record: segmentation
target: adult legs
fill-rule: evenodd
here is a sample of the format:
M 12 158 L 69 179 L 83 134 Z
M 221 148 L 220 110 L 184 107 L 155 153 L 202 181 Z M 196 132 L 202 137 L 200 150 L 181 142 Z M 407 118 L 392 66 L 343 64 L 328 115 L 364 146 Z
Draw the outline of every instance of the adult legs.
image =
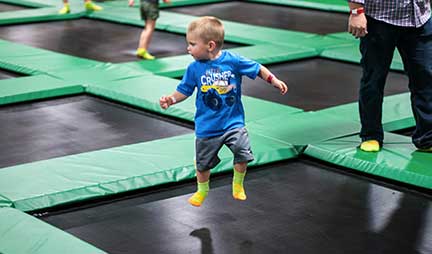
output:
M 416 29 L 412 28 L 404 30 L 404 34 L 401 38 L 398 44 L 398 48 L 401 54 L 409 79 L 409 86 L 411 93 L 411 104 L 413 113 L 416 123 L 416 128 L 413 134 L 412 139 L 414 144 L 417 148 L 424 149 L 432 148 L 432 22 L 430 19 L 423 27 Z
M 362 57 L 361 61 L 361 65 L 363 69 L 363 73 L 360 84 L 359 97 L 359 109 L 361 124 L 360 136 L 363 141 L 376 140 L 381 146 L 383 141 L 382 112 L 382 105 L 384 93 L 384 88 L 386 79 L 393 56 L 395 47 L 395 42 L 398 35 L 398 29 L 395 27 L 368 17 L 368 34 L 360 40 L 360 49 Z

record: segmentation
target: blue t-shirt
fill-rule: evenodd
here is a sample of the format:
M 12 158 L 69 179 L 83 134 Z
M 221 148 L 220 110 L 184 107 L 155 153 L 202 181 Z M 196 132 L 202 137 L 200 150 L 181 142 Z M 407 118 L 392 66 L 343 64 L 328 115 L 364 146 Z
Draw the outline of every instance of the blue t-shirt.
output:
M 244 126 L 244 111 L 241 99 L 241 86 L 242 76 L 245 75 L 251 79 L 255 79 L 259 72 L 261 65 L 254 61 L 245 58 L 227 51 L 222 51 L 221 57 L 213 60 L 195 61 L 189 65 L 186 72 L 177 88 L 177 91 L 187 96 L 191 96 L 197 87 L 196 103 L 195 128 L 196 137 L 201 138 L 219 136 L 232 129 Z

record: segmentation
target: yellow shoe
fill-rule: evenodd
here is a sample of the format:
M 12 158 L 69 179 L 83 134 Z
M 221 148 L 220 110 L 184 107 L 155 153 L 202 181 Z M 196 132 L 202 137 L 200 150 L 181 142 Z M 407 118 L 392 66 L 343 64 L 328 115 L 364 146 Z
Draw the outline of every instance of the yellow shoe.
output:
M 378 152 L 380 149 L 380 145 L 378 141 L 376 140 L 368 140 L 361 143 L 360 148 L 362 151 L 371 152 Z
M 148 52 L 146 49 L 142 48 L 138 48 L 136 54 L 139 57 L 146 60 L 154 60 L 155 58 L 154 56 L 149 53 Z
M 188 200 L 189 203 L 194 206 L 199 207 L 201 206 L 204 201 L 206 197 L 207 196 L 205 196 L 199 192 L 197 192 L 193 194 Z
M 64 4 L 64 5 L 58 12 L 58 14 L 63 15 L 69 13 L 70 13 L 70 5 L 68 4 Z
M 234 199 L 238 200 L 242 200 L 243 201 L 247 199 L 247 197 L 245 193 L 245 191 L 242 185 L 234 183 L 233 182 L 232 190 L 232 194 Z
M 101 11 L 103 8 L 102 7 L 97 5 L 90 1 L 89 2 L 85 2 L 85 4 L 84 5 L 86 10 L 89 11 Z

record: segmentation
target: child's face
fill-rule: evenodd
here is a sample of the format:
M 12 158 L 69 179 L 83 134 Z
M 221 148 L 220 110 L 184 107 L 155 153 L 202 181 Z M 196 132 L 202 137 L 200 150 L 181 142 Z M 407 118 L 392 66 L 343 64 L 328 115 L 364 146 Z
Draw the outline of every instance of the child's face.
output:
M 198 36 L 192 33 L 188 33 L 186 37 L 187 37 L 187 41 L 188 45 L 187 50 L 190 55 L 196 60 L 206 60 L 210 59 L 209 45 L 206 43 Z

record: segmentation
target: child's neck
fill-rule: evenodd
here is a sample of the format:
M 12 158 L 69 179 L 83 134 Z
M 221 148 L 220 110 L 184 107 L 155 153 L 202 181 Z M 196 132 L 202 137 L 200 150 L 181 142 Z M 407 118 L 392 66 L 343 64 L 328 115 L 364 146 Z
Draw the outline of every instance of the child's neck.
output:
M 214 52 L 210 52 L 209 55 L 209 60 L 214 60 L 220 57 L 222 53 L 222 50 L 218 50 Z

